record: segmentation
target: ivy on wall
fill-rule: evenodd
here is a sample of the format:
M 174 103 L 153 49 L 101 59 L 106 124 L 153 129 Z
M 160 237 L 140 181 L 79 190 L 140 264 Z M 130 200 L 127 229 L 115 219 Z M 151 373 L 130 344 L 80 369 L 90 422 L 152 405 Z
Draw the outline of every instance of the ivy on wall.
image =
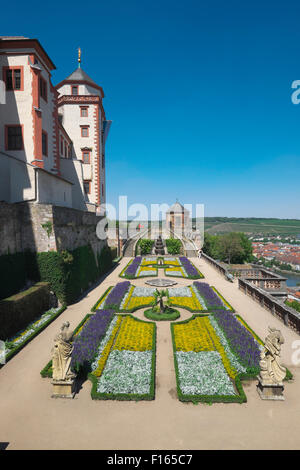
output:
M 6 298 L 20 291 L 24 286 L 27 280 L 38 282 L 39 281 L 49 282 L 51 288 L 62 304 L 69 304 L 75 302 L 88 287 L 112 267 L 112 254 L 109 247 L 104 247 L 101 252 L 97 257 L 97 261 L 93 251 L 90 245 L 86 245 L 71 251 L 66 250 L 59 252 L 52 251 L 39 253 L 27 252 L 5 255 L 0 256 L 0 299 Z

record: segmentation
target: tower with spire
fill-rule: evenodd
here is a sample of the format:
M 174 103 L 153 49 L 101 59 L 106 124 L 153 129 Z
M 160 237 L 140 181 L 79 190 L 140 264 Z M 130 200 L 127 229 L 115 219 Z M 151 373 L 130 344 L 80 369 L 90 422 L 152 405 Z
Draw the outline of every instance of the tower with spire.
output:
M 103 103 L 104 93 L 102 87 L 92 80 L 82 68 L 81 63 L 81 48 L 78 47 L 78 64 L 77 69 L 55 87 L 58 93 L 58 107 L 60 131 L 60 142 L 61 170 L 63 175 L 73 182 L 73 201 L 79 201 L 83 199 L 89 210 L 94 210 L 98 213 L 102 213 L 103 204 L 106 200 L 105 177 L 105 145 L 111 122 L 106 119 Z M 64 139 L 69 139 L 73 149 L 69 152 L 65 151 Z

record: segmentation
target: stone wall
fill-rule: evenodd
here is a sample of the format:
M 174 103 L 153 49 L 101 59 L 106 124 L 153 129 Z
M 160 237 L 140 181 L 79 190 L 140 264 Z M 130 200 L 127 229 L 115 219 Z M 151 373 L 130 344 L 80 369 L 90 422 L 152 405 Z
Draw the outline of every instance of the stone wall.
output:
M 254 301 L 259 302 L 261 306 L 267 310 L 274 316 L 281 320 L 284 324 L 295 331 L 300 335 L 300 314 L 295 310 L 285 305 L 283 301 L 275 298 L 267 292 L 252 284 L 249 280 L 240 278 L 238 282 L 239 289 L 243 291 L 247 295 L 251 297 Z
M 99 253 L 106 244 L 106 240 L 99 240 L 96 235 L 96 225 L 102 218 L 93 213 L 59 206 L 55 206 L 48 204 L 40 204 L 28 202 L 13 204 L 0 202 L 0 255 L 25 251 L 27 249 L 31 251 L 41 252 L 50 251 L 72 250 L 78 247 L 90 244 L 92 246 L 94 253 Z

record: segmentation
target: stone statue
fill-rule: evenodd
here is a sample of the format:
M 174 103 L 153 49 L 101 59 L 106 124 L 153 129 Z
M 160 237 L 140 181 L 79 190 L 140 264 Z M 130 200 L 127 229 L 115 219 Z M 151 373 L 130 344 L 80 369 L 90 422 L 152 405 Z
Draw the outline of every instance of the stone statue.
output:
M 70 368 L 71 358 L 73 347 L 71 343 L 73 336 L 73 331 L 69 331 L 70 322 L 66 322 L 62 325 L 60 333 L 54 338 L 54 347 L 52 351 L 52 360 L 53 376 L 52 374 L 53 381 L 71 381 L 75 379 L 76 374 L 72 372 Z
M 284 344 L 284 339 L 282 335 L 281 331 L 274 328 L 269 327 L 269 333 L 265 340 L 265 345 L 264 349 L 261 353 L 260 368 L 261 368 L 260 377 L 263 384 L 268 385 L 277 384 L 281 384 L 286 375 L 286 369 L 280 363 L 281 344 Z

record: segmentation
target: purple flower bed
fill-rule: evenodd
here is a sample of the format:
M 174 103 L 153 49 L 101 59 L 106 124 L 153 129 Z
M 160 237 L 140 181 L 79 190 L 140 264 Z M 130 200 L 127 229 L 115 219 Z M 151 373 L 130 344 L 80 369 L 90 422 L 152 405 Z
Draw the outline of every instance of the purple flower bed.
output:
M 224 309 L 224 305 L 219 297 L 209 285 L 210 284 L 199 282 L 194 282 L 193 284 L 196 288 L 200 295 L 201 296 L 203 297 L 208 309 L 215 308 L 220 308 Z
M 248 369 L 248 373 L 258 373 L 259 369 L 260 353 L 260 349 L 258 344 L 254 339 L 251 333 L 237 320 L 233 314 L 227 311 L 214 311 L 214 317 L 226 336 L 231 348 L 237 355 L 244 366 Z
M 129 281 L 125 281 L 117 284 L 116 285 L 111 291 L 108 295 L 105 302 L 105 308 L 117 310 L 120 306 L 120 304 L 124 296 L 130 287 L 130 283 Z
M 179 259 L 187 274 L 189 278 L 199 278 L 200 276 L 198 271 L 195 267 L 189 260 L 188 258 L 184 257 L 179 257 Z
M 74 347 L 72 354 L 71 364 L 71 368 L 77 371 L 81 368 L 89 365 L 93 359 L 97 351 L 100 342 L 104 336 L 109 325 L 114 315 L 114 311 L 104 310 L 97 310 L 95 314 L 90 318 L 84 326 L 79 335 L 76 337 L 73 345 Z
M 137 257 L 135 257 L 131 263 L 129 265 L 124 273 L 125 278 L 127 276 L 131 278 L 134 278 L 141 263 L 142 259 L 141 255 Z

